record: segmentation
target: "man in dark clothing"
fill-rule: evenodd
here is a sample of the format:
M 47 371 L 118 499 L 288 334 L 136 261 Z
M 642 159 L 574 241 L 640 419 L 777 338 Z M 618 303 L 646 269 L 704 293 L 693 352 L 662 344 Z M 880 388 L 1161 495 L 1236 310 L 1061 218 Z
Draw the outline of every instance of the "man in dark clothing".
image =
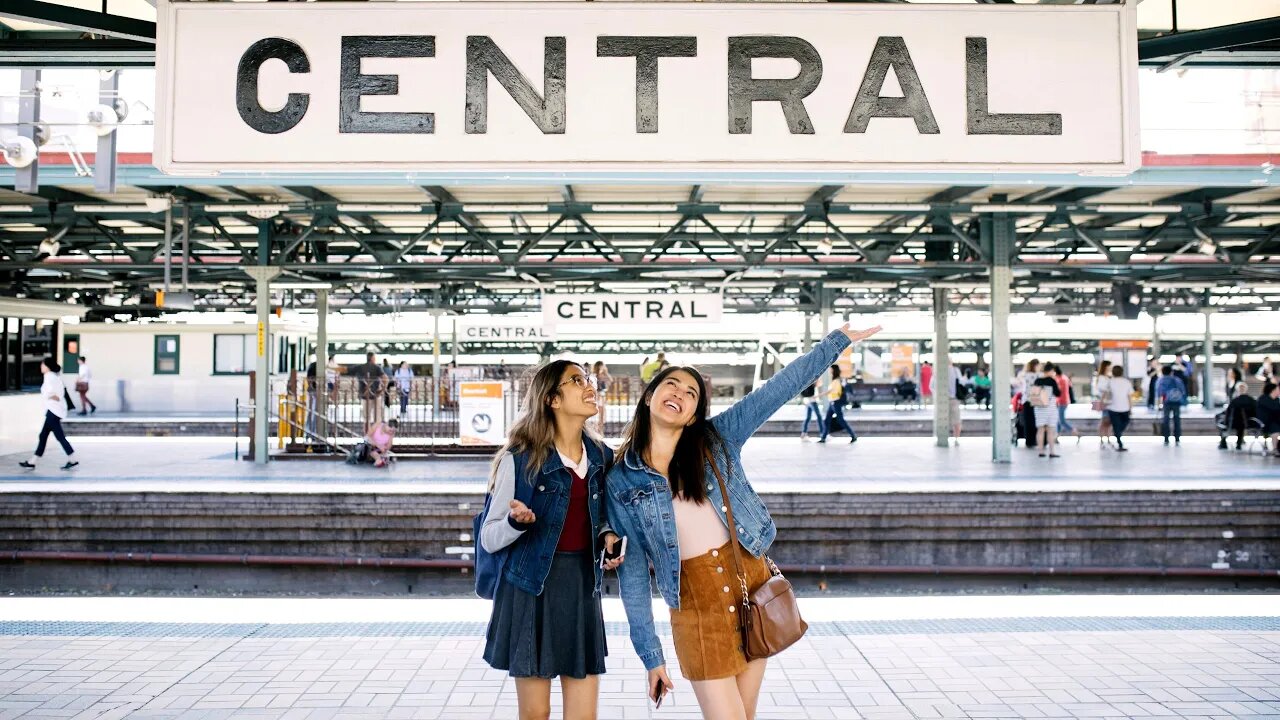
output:
M 1247 394 L 1247 386 L 1244 382 L 1240 382 L 1235 389 L 1235 393 L 1223 414 L 1221 426 L 1222 433 L 1218 449 L 1228 449 L 1227 437 L 1234 431 L 1237 436 L 1236 450 L 1243 449 L 1245 432 L 1257 415 L 1257 401 L 1251 396 Z
M 380 366 L 375 362 L 374 353 L 370 352 L 366 354 L 366 363 L 357 368 L 358 390 L 362 403 L 363 410 L 364 432 L 368 433 L 370 428 L 383 420 L 384 400 L 386 389 L 386 375 Z

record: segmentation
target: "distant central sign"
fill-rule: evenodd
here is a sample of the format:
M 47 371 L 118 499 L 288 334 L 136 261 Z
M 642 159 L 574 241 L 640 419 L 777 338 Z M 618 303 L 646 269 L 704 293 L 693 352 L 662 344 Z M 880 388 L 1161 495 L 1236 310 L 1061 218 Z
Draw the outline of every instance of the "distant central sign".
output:
M 1078 7 L 849 5 L 819 3 L 627 4 L 463 2 L 442 3 L 162 3 L 159 13 L 157 163 L 166 172 L 235 169 L 607 169 L 657 167 L 664 169 L 1020 169 L 1126 171 L 1137 166 L 1135 3 Z
M 549 294 L 542 297 L 543 325 L 570 324 L 574 325 L 609 324 L 617 326 L 635 322 L 688 323 L 712 323 L 720 321 L 722 314 L 722 298 L 716 294 Z

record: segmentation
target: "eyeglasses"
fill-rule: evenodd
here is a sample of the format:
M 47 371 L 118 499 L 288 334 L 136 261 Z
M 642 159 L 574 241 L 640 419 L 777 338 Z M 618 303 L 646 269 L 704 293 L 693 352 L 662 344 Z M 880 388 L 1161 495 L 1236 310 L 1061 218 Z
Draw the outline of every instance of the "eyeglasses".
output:
M 578 374 L 573 376 L 569 379 L 558 384 L 557 389 L 571 383 L 580 388 L 585 388 L 587 385 L 587 379 L 585 375 Z

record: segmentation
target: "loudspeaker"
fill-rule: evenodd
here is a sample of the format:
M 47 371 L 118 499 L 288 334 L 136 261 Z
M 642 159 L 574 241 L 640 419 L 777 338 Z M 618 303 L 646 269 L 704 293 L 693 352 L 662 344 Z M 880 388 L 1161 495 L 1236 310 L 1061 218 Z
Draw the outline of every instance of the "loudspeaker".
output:
M 1137 319 L 1142 307 L 1142 288 L 1135 283 L 1125 282 L 1118 282 L 1113 284 L 1112 292 L 1116 307 L 1116 315 L 1122 319 L 1130 320 Z

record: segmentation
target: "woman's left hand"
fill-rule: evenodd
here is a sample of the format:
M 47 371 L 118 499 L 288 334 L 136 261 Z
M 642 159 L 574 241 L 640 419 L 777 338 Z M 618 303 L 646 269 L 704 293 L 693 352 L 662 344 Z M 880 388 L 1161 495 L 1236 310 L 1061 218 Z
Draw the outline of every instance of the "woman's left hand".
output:
M 604 546 L 606 554 L 611 553 L 615 545 L 620 541 L 619 536 L 613 533 L 606 533 L 604 540 Z M 606 570 L 612 570 L 618 568 L 623 562 L 626 556 L 621 556 L 612 560 L 606 560 L 602 567 Z
M 841 331 L 849 338 L 851 342 L 858 342 L 874 335 L 880 331 L 882 327 L 878 325 L 864 330 L 855 331 L 850 329 L 850 326 L 846 323 L 841 327 Z

